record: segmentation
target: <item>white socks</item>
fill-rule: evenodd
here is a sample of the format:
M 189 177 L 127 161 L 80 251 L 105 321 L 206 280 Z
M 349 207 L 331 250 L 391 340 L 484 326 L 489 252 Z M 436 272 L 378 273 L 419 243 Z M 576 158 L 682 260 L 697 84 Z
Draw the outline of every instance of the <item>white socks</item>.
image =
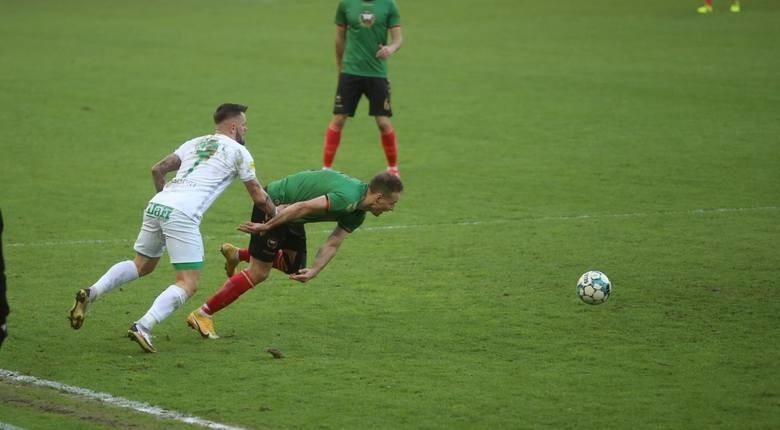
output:
M 183 289 L 176 285 L 171 285 L 156 298 L 151 307 L 143 317 L 135 323 L 140 324 L 145 331 L 150 332 L 156 324 L 163 321 L 184 304 L 188 297 L 187 292 Z
M 156 324 L 163 321 L 185 303 L 188 298 L 187 292 L 183 289 L 176 285 L 171 285 L 156 298 L 151 307 L 143 317 L 136 322 L 145 332 L 150 332 Z M 89 288 L 90 294 L 89 301 L 93 302 L 105 294 L 110 292 L 122 285 L 139 278 L 135 263 L 129 259 L 115 264 L 93 285 Z
M 115 264 L 93 285 L 90 288 L 90 294 L 89 301 L 93 302 L 103 295 L 122 285 L 138 278 L 138 273 L 134 262 L 130 260 L 126 260 Z

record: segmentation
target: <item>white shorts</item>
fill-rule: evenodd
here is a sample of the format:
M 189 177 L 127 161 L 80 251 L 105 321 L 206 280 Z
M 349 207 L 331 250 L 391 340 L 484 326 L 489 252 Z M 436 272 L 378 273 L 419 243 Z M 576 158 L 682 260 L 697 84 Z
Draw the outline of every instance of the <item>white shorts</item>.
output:
M 199 223 L 193 220 L 182 213 L 174 209 L 162 216 L 151 215 L 148 207 L 144 214 L 142 226 L 133 249 L 140 254 L 152 258 L 160 258 L 167 247 L 170 260 L 176 269 L 202 269 L 204 258 L 204 249 L 202 237 L 199 228 Z

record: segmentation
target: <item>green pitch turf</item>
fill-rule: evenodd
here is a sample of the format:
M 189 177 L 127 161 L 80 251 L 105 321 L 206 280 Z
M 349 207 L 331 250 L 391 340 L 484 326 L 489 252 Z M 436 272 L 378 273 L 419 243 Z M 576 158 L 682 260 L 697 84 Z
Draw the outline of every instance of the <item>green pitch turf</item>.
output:
M 406 44 L 389 62 L 405 192 L 395 212 L 365 221 L 319 278 L 301 286 L 276 273 L 215 318 L 222 340 L 202 340 L 183 320 L 225 281 L 217 248 L 223 242 L 248 243 L 234 228 L 249 217 L 250 204 L 242 185 L 234 184 L 209 210 L 202 225 L 208 255 L 199 293 L 153 332 L 158 354 L 145 354 L 124 335 L 174 277 L 166 257 L 156 272 L 97 301 L 80 331 L 70 329 L 66 317 L 76 289 L 91 285 L 113 263 L 130 257 L 145 203 L 154 194 L 149 168 L 186 139 L 210 131 L 210 114 L 225 101 L 250 104 L 248 144 L 263 182 L 320 165 L 322 141 L 336 84 L 333 44 L 335 1 L 0 1 L 0 203 L 6 223 L 4 238 L 10 304 L 9 337 L 0 352 L 0 368 L 117 396 L 244 428 L 425 429 L 777 428 L 780 418 L 780 55 L 780 3 L 768 0 L 744 1 L 741 14 L 730 14 L 727 2 L 716 0 L 716 14 L 699 16 L 696 1 L 399 1 Z M 0 422 L 24 428 L 169 428 L 183 425 L 93 404 L 76 414 L 74 403 L 90 401 L 0 380 Z M 378 136 L 364 100 L 346 129 L 334 167 L 365 179 L 385 167 Z M 590 268 L 605 271 L 614 283 L 614 295 L 602 306 L 585 306 L 575 295 L 576 278 Z M 308 226 L 311 256 L 333 225 Z M 278 361 L 263 351 L 273 346 L 286 356 Z

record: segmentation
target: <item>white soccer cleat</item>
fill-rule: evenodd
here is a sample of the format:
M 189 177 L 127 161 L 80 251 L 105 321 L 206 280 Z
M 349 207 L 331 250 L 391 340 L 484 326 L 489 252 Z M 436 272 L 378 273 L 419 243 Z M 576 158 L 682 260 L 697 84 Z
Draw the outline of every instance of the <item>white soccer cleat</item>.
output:
M 151 335 L 142 329 L 135 323 L 128 329 L 128 338 L 138 343 L 141 348 L 146 352 L 153 353 L 157 352 L 151 342 Z

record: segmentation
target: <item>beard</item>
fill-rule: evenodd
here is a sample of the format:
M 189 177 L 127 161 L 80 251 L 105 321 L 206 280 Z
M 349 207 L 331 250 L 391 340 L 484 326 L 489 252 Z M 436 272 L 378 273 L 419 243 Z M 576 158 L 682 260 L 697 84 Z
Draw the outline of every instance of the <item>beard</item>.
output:
M 245 146 L 245 139 L 244 135 L 241 135 L 237 133 L 235 137 L 236 142 L 237 142 L 243 146 Z

